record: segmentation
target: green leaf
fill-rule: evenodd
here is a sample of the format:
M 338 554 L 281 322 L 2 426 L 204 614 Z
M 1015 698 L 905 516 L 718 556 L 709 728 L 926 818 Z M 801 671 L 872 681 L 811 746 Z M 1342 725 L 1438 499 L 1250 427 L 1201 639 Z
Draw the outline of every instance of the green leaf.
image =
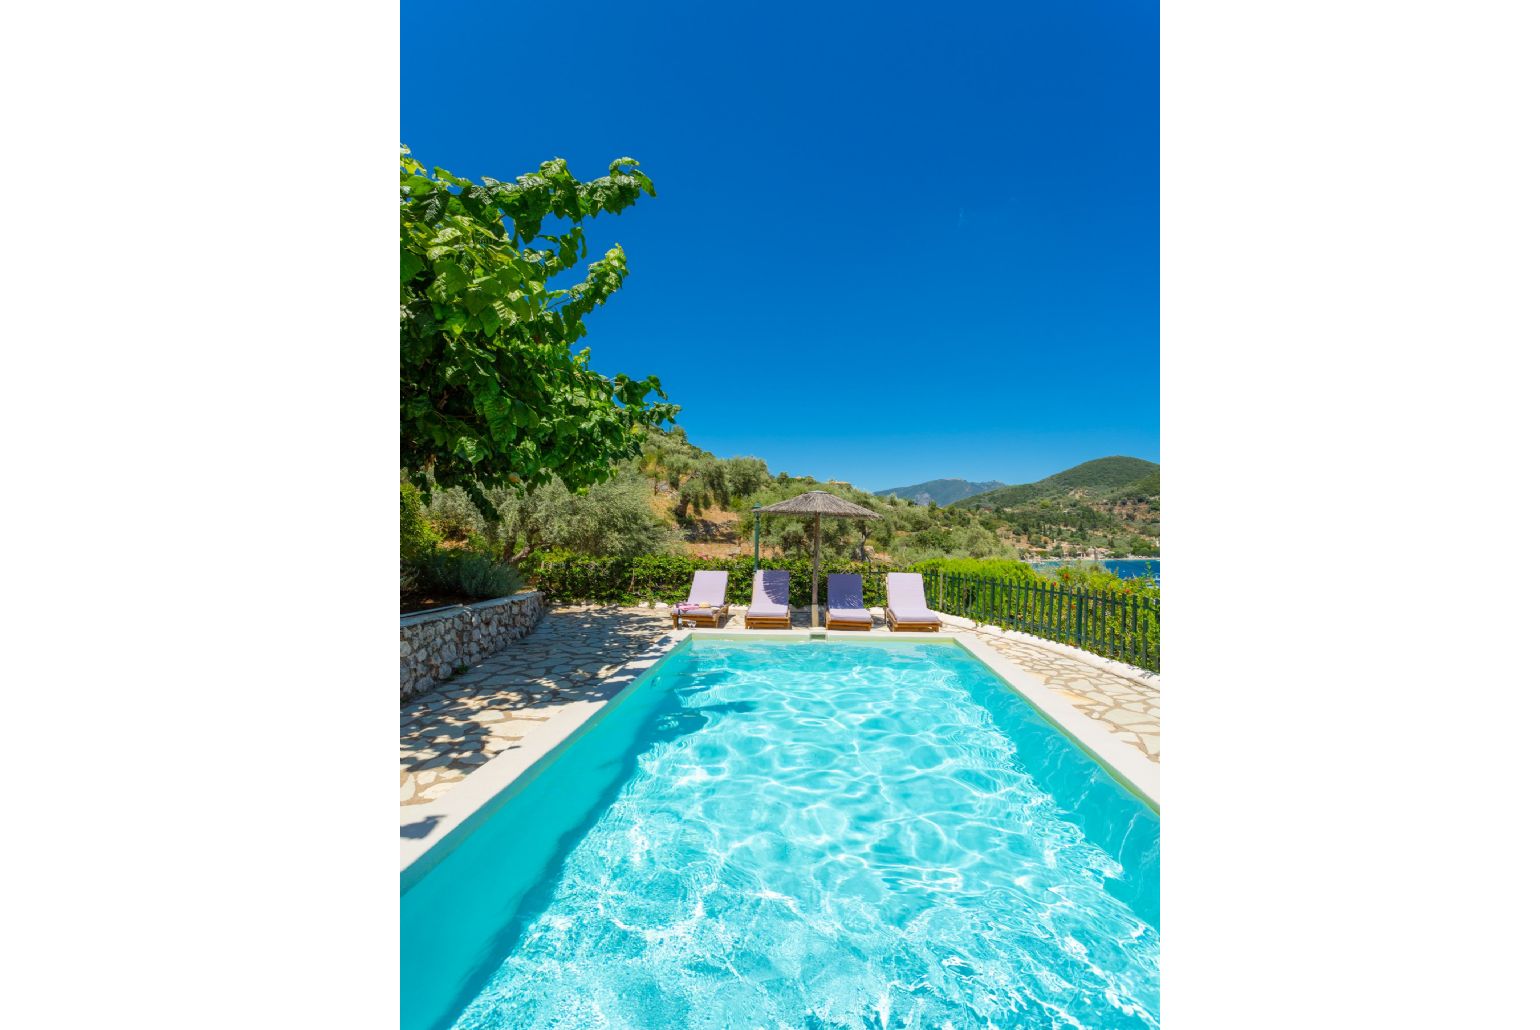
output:
M 401 257 L 401 282 L 405 283 L 426 269 L 426 266 L 421 258 L 409 251 L 403 251 Z
M 429 290 L 429 296 L 444 303 L 452 296 L 470 285 L 470 277 L 455 261 L 445 259 L 434 262 L 433 268 L 435 275 L 433 284 Z
M 479 185 L 437 167 L 430 176 L 403 148 L 400 187 L 400 262 L 402 456 L 420 478 L 429 466 L 440 484 L 534 484 L 560 477 L 578 485 L 601 481 L 618 463 L 638 452 L 647 427 L 666 418 L 675 409 L 647 401 L 647 380 L 607 379 L 588 367 L 588 354 L 572 355 L 569 344 L 586 336 L 585 317 L 622 286 L 626 273 L 624 251 L 612 247 L 571 290 L 556 287 L 551 277 L 587 258 L 581 219 L 598 211 L 620 212 L 652 188 L 631 157 L 612 162 L 608 176 L 583 183 L 559 157 L 510 182 L 483 176 Z M 563 221 L 564 228 L 547 237 L 551 251 L 531 249 L 547 216 Z
M 433 223 L 443 216 L 447 209 L 447 195 L 440 187 L 434 186 L 431 191 L 424 194 L 421 201 L 420 216 L 421 220 L 426 223 Z

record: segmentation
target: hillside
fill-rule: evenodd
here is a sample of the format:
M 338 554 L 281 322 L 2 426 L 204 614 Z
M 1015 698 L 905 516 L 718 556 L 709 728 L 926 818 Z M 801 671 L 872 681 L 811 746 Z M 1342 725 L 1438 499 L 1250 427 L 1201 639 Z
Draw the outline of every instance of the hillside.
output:
M 1155 471 L 1116 492 L 1111 499 L 1147 500 L 1153 498 L 1158 499 L 1160 492 L 1160 475 L 1158 467 Z
M 690 442 L 677 425 L 668 431 L 651 432 L 631 472 L 647 482 L 648 522 L 661 521 L 682 549 L 696 556 L 727 557 L 749 553 L 753 546 L 755 520 L 752 507 L 781 501 L 813 489 L 824 490 L 881 514 L 881 519 L 868 522 L 839 519 L 823 520 L 822 537 L 825 553 L 868 556 L 912 562 L 931 557 L 1020 557 L 1006 521 L 986 512 L 959 511 L 954 508 L 918 503 L 898 495 L 877 496 L 838 480 L 821 481 L 781 471 L 773 475 L 764 460 L 748 456 L 720 457 Z M 806 553 L 812 544 L 805 519 L 766 517 L 759 524 L 762 553 Z M 979 488 L 998 484 L 965 484 Z
M 656 438 L 650 452 L 676 454 L 653 462 L 654 476 L 676 461 L 684 474 L 655 487 L 671 497 L 667 504 L 692 554 L 742 554 L 752 530 L 751 505 L 785 499 L 807 489 L 824 489 L 883 513 L 883 521 L 865 524 L 870 552 L 911 560 L 921 554 L 980 557 L 1000 555 L 1022 558 L 1154 556 L 1159 554 L 1159 465 L 1153 462 L 1121 455 L 1089 461 L 1032 483 L 1013 486 L 948 478 L 866 494 L 842 482 L 819 483 L 806 477 L 772 476 L 761 460 L 748 458 L 721 459 L 686 442 L 682 429 Z M 779 549 L 804 545 L 796 521 L 771 519 L 762 526 L 763 546 Z M 829 523 L 824 532 L 838 534 L 837 548 L 854 546 L 859 535 L 856 525 Z
M 914 485 L 874 491 L 876 496 L 894 496 L 908 499 L 919 505 L 934 503 L 940 508 L 968 497 L 1002 488 L 1008 484 L 996 481 L 977 483 L 959 479 L 937 479 Z
M 1091 460 L 1033 483 L 1003 487 L 966 497 L 959 502 L 961 507 L 976 509 L 1003 509 L 1020 507 L 1040 500 L 1073 497 L 1084 500 L 1107 500 L 1132 491 L 1129 496 L 1151 496 L 1150 487 L 1158 497 L 1158 464 L 1137 458 L 1117 456 Z
M 1098 459 L 1020 487 L 944 479 L 869 494 L 843 482 L 771 472 L 763 460 L 745 455 L 722 458 L 690 442 L 677 425 L 668 431 L 650 431 L 640 456 L 617 466 L 613 478 L 578 495 L 559 484 L 541 489 L 518 514 L 511 539 L 501 527 L 480 521 L 466 497 L 458 520 L 448 497 L 435 496 L 430 514 L 446 540 L 512 539 L 521 548 L 533 538 L 541 547 L 583 554 L 628 555 L 678 549 L 699 557 L 733 557 L 753 552 L 754 508 L 819 488 L 882 514 L 877 521 L 825 520 L 822 539 L 825 553 L 911 562 L 933 557 L 1010 558 L 1096 558 L 1159 555 L 1159 467 L 1154 463 L 1123 457 Z M 811 543 L 804 519 L 769 517 L 758 526 L 762 554 L 807 553 Z
M 1159 464 L 1120 455 L 1086 462 L 1033 483 L 1005 487 L 963 499 L 952 507 L 998 518 L 1008 526 L 1018 550 L 1044 556 L 1067 553 L 1114 556 L 1121 553 L 1159 555 Z

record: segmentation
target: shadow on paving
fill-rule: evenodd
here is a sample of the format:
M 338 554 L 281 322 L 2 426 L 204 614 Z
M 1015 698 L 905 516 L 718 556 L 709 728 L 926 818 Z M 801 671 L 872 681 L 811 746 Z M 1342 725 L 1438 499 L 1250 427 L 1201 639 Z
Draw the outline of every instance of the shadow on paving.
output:
M 431 815 L 412 823 L 400 826 L 400 836 L 404 838 L 421 839 L 429 835 L 441 820 L 443 816 L 437 815 Z
M 661 656 L 668 642 L 661 639 L 670 627 L 662 613 L 652 614 L 615 608 L 559 609 L 550 612 L 529 635 L 485 657 L 436 689 L 402 703 L 401 770 L 408 774 L 443 769 L 465 774 L 501 752 L 518 748 L 518 737 L 492 730 L 510 728 L 510 718 L 481 721 L 475 716 L 487 712 L 512 713 L 511 722 L 544 719 L 543 710 L 580 701 L 606 701 L 635 679 L 636 671 L 619 668 L 636 658 Z M 486 747 L 494 739 L 502 746 Z

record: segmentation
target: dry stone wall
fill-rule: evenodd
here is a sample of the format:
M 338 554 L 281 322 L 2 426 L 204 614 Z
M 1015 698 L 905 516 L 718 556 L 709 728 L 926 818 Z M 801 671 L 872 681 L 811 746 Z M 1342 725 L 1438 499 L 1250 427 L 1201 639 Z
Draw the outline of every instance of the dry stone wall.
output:
M 402 616 L 400 626 L 400 657 L 401 665 L 400 698 L 403 702 L 453 675 L 458 667 L 467 666 L 525 636 L 539 621 L 545 612 L 544 595 L 539 591 L 532 591 L 465 606 Z

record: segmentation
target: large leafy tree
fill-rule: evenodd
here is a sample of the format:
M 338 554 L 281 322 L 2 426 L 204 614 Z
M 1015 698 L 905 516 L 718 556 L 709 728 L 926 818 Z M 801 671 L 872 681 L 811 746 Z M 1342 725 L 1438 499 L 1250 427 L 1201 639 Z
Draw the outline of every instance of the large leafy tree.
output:
M 606 377 L 589 367 L 589 351 L 571 349 L 587 332 L 582 320 L 620 288 L 627 273 L 625 252 L 616 244 L 579 277 L 574 271 L 587 254 L 582 222 L 604 212 L 616 214 L 655 190 L 630 157 L 612 162 L 608 176 L 583 183 L 557 158 L 511 183 L 485 178 L 478 184 L 435 167 L 430 173 L 402 147 L 400 203 L 401 459 L 409 477 L 423 488 L 462 486 L 490 516 L 489 488 L 511 486 L 524 491 L 557 478 L 577 489 L 605 480 L 616 462 L 640 454 L 648 429 L 672 420 L 678 409 L 667 402 L 657 378 Z M 548 220 L 561 220 L 557 231 L 541 233 Z M 563 273 L 571 273 L 571 286 L 555 288 Z

